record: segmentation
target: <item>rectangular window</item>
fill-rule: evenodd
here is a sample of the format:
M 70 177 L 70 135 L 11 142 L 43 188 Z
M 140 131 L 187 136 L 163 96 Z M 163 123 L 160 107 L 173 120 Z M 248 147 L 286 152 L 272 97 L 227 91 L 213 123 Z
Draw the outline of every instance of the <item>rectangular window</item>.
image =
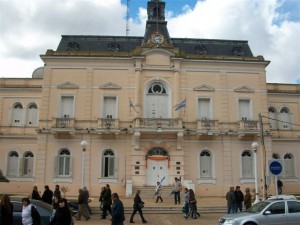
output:
M 60 117 L 63 118 L 74 118 L 74 96 L 61 96 L 61 108 Z
M 212 119 L 211 116 L 211 106 L 210 99 L 208 98 L 199 98 L 198 101 L 198 119 L 201 120 L 208 120 Z
M 239 120 L 249 120 L 253 119 L 251 117 L 251 113 L 250 100 L 248 99 L 239 99 L 238 105 L 239 109 Z
M 104 118 L 108 118 L 106 117 L 109 116 L 113 119 L 117 118 L 117 97 L 115 96 L 105 96 L 103 100 L 103 113 L 102 117 Z

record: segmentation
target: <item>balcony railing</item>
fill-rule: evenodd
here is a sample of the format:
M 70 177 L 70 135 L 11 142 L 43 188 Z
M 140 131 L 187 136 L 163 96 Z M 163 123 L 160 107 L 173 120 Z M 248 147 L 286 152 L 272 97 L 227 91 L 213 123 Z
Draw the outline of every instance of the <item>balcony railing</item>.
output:
M 110 128 L 114 129 L 118 129 L 119 127 L 119 120 L 117 119 L 112 118 L 112 115 L 111 117 L 110 115 L 105 118 L 99 118 L 98 121 L 98 126 L 103 129 L 103 128 L 110 129 Z
M 173 119 L 155 118 L 139 118 L 134 120 L 134 127 L 137 128 L 182 128 L 182 120 L 177 119 Z
M 197 129 L 202 130 L 218 130 L 218 122 L 220 121 L 216 120 L 211 120 L 206 119 L 202 120 L 198 120 L 197 123 Z
M 257 130 L 258 128 L 258 121 L 250 120 L 243 120 L 239 122 L 239 130 Z
M 56 126 L 54 127 L 59 128 L 73 128 L 74 126 L 74 118 L 70 118 L 68 117 L 66 118 L 56 118 Z

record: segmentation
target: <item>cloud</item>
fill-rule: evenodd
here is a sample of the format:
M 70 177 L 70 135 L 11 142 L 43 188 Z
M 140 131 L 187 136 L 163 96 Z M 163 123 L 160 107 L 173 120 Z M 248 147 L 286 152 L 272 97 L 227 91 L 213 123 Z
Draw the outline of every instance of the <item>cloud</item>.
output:
M 270 60 L 271 64 L 267 68 L 267 82 L 288 83 L 295 83 L 300 77 L 300 41 L 300 22 L 289 20 L 291 13 L 283 10 L 284 0 L 198 0 L 194 6 L 183 5 L 177 12 L 168 10 L 168 1 L 166 5 L 168 26 L 171 37 L 219 39 L 248 40 L 254 56 L 263 55 L 266 60 Z M 5 64 L 5 69 L 1 66 L 0 77 L 29 77 L 36 67 L 30 69 L 28 65 L 37 65 L 42 66 L 42 61 L 38 58 L 40 54 L 44 54 L 47 49 L 57 49 L 62 34 L 71 35 L 126 35 L 126 5 L 122 5 L 120 0 L 101 1 L 97 0 L 14 0 L 8 1 L 2 0 L 0 4 L 0 58 L 1 64 Z M 146 3 L 139 9 L 136 18 L 131 11 L 130 30 L 130 36 L 143 36 L 147 18 Z M 13 73 L 9 66 L 14 67 L 16 63 L 23 68 Z M 130 4 L 136 4 L 134 0 Z

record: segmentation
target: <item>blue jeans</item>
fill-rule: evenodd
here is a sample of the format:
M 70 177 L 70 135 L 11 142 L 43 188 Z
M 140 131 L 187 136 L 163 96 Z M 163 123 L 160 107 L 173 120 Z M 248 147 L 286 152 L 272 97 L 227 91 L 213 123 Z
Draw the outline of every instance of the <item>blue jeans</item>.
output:
M 187 216 L 189 212 L 189 204 L 190 203 L 186 202 L 184 204 L 184 212 Z
M 179 192 L 174 192 L 174 196 L 175 204 L 177 204 L 177 201 L 180 205 L 180 192 L 178 191 Z

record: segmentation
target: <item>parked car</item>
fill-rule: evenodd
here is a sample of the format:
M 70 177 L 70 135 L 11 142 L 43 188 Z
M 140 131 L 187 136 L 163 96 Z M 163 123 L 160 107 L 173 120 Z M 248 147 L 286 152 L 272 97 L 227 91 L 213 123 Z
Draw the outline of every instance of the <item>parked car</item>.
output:
M 232 214 L 228 214 L 224 216 L 219 219 L 219 225 L 280 225 L 299 225 L 300 221 L 300 201 L 291 199 L 269 199 L 264 201 L 256 203 L 245 212 L 238 213 Z
M 41 225 L 48 225 L 50 221 L 50 217 L 52 213 L 52 207 L 51 205 L 41 201 L 31 199 L 30 201 L 32 205 L 34 205 L 37 209 L 40 215 L 41 219 Z M 22 202 L 21 200 L 14 200 L 10 201 L 12 202 L 14 209 L 13 214 L 13 218 L 14 222 L 13 223 L 14 225 L 18 225 L 22 224 L 22 211 L 23 207 Z

